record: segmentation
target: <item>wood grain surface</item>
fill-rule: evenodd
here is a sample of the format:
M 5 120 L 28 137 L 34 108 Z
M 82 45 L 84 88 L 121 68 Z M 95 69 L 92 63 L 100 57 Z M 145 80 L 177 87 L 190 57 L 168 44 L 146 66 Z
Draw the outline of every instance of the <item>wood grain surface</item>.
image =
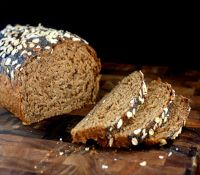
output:
M 176 94 L 181 94 L 191 99 L 191 105 L 192 109 L 189 117 L 181 135 L 174 141 L 163 147 L 148 147 L 144 145 L 129 149 L 103 149 L 91 141 L 85 145 L 71 144 L 70 130 L 74 126 L 86 115 L 93 106 L 88 106 L 80 110 L 74 111 L 69 114 L 53 118 L 31 126 L 23 126 L 19 120 L 10 113 L 4 109 L 0 107 L 0 174 L 7 175 L 31 175 L 38 174 L 73 175 L 77 174 L 84 175 L 98 175 L 102 174 L 115 175 L 120 174 L 127 175 L 132 174 L 141 175 L 145 174 L 152 175 L 158 174 L 165 175 L 183 175 L 200 174 L 200 159 L 199 155 L 200 149 L 200 71 L 192 70 L 177 70 L 174 68 L 150 66 L 138 66 L 122 64 L 107 63 L 103 64 L 102 75 L 100 86 L 101 88 L 98 99 L 99 99 L 111 90 L 117 83 L 121 79 L 133 71 L 141 69 L 145 75 L 146 82 L 159 77 L 164 81 L 171 83 L 176 91 Z

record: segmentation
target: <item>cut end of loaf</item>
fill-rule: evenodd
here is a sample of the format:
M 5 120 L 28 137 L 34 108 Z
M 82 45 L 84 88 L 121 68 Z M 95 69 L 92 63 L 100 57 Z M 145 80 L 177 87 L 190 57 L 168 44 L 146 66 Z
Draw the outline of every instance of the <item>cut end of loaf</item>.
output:
M 24 107 L 24 111 L 25 115 L 23 119 L 27 125 L 28 124 L 34 123 L 51 117 L 68 113 L 76 109 L 83 107 L 84 105 L 94 103 L 98 92 L 100 76 L 99 77 L 100 65 L 100 61 L 96 58 L 96 54 L 93 49 L 86 45 L 78 42 L 74 42 L 69 40 L 55 46 L 52 52 L 50 53 L 47 51 L 42 53 L 35 59 L 26 62 L 20 74 L 22 74 L 20 77 L 25 79 L 21 80 L 22 86 L 22 92 L 23 96 L 22 103 Z

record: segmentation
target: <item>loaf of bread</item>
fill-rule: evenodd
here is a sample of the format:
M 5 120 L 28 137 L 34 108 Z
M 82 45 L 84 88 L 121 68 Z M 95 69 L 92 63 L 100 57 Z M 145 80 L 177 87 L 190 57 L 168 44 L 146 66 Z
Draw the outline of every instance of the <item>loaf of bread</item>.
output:
M 168 139 L 175 139 L 181 132 L 182 127 L 184 126 L 190 110 L 189 101 L 187 98 L 180 96 L 175 96 L 175 92 L 170 84 L 162 82 L 160 79 L 150 82 L 148 86 L 148 92 L 144 83 L 143 76 L 138 79 L 139 72 L 135 72 L 124 78 L 121 83 L 117 86 L 97 104 L 89 114 L 71 130 L 73 141 L 79 143 L 79 142 L 86 143 L 88 139 L 93 139 L 100 145 L 104 147 L 118 147 L 116 148 L 124 147 L 128 148 L 129 147 L 138 145 L 139 143 L 154 144 L 166 144 Z M 139 90 L 139 94 L 137 97 L 138 92 Z M 139 88 L 135 87 L 139 86 Z
M 100 77 L 99 73 L 101 68 L 100 61 L 97 57 L 96 53 L 88 44 L 85 40 L 71 33 L 44 27 L 40 25 L 36 27 L 30 26 L 29 25 L 25 26 L 18 25 L 14 26 L 9 25 L 0 32 L 0 105 L 8 110 L 23 121 L 24 124 L 30 124 L 58 115 L 64 114 L 80 108 L 87 104 L 94 103 L 99 89 L 99 83 Z
M 123 79 L 109 94 L 102 98 L 88 115 L 71 131 L 74 142 L 80 142 L 85 143 L 89 139 L 93 139 L 99 142 L 101 140 L 105 141 L 112 138 L 110 137 L 117 131 L 124 126 L 125 126 L 129 119 L 133 118 L 139 108 L 140 105 L 144 102 L 144 98 L 147 93 L 147 90 L 142 71 L 136 71 L 131 74 Z

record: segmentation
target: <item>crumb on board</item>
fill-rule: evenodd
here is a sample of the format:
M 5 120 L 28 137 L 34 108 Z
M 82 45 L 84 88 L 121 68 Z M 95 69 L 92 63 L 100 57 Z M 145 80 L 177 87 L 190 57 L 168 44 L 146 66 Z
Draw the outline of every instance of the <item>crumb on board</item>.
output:
M 108 169 L 108 165 L 104 164 L 102 164 L 102 169 Z
M 160 155 L 159 154 L 159 159 L 164 159 L 164 156 Z
M 37 166 L 35 164 L 34 169 L 37 169 Z
M 89 147 L 85 147 L 85 151 L 89 151 L 91 149 Z
M 168 154 L 168 156 L 169 158 L 172 154 L 171 150 Z
M 147 162 L 145 161 L 143 161 L 139 163 L 141 167 L 142 166 L 146 166 L 147 164 Z
M 60 157 L 61 156 L 64 155 L 64 152 L 60 151 L 62 152 L 59 152 Z

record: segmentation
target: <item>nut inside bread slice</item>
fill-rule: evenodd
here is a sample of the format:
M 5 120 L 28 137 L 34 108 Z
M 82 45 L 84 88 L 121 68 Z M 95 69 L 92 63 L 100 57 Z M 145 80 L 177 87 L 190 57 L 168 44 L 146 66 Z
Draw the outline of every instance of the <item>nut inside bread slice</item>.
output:
M 144 80 L 144 74 L 140 71 L 135 71 L 128 76 L 123 79 L 111 92 L 102 98 L 88 115 L 72 129 L 71 134 L 72 134 L 73 142 L 80 142 L 85 143 L 89 139 L 98 140 L 100 139 L 105 140 L 109 140 L 109 139 L 113 132 L 122 128 L 128 121 L 130 119 L 134 117 L 140 105 L 144 102 L 144 98 L 147 93 L 147 89 Z

